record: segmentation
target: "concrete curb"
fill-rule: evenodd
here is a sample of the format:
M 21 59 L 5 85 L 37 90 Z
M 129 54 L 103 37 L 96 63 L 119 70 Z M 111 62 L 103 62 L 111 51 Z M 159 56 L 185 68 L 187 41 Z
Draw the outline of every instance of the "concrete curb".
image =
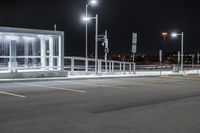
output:
M 81 80 L 98 79 L 108 79 L 125 78 L 134 78 L 145 77 L 149 78 L 147 77 L 152 77 L 169 76 L 181 76 L 185 77 L 183 76 L 195 75 L 195 76 L 200 74 L 189 73 L 185 74 L 187 73 L 180 74 L 182 73 L 175 73 L 173 74 L 165 74 L 161 75 L 157 74 L 152 75 L 146 74 L 148 75 L 142 74 L 144 75 L 104 75 L 94 76 L 94 74 L 92 78 L 92 76 L 86 76 L 78 77 L 74 76 L 68 77 L 61 77 L 45 78 L 28 78 L 24 79 L 26 78 L 14 79 L 0 79 L 0 83 L 4 83 L 21 82 L 32 82 L 45 81 L 49 81 L 66 80 Z
M 124 78 L 132 78 L 147 77 L 158 77 L 161 75 L 149 75 L 145 76 L 121 76 L 109 77 L 105 76 L 93 77 L 71 77 L 65 78 L 67 77 L 55 78 L 34 78 L 18 79 L 6 79 L 0 80 L 0 83 L 5 83 L 20 82 L 31 82 L 46 81 L 50 81 L 65 80 L 83 80 L 98 79 L 109 79 Z

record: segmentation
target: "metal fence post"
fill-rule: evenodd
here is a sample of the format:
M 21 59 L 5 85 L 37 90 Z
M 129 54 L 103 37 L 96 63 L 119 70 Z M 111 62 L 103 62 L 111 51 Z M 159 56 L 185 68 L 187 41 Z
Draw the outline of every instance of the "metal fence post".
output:
M 111 61 L 109 61 L 109 71 L 111 74 Z
M 129 72 L 131 75 L 131 70 L 132 66 L 130 62 L 129 64 Z
M 98 72 L 101 73 L 102 71 L 102 67 L 101 69 L 102 65 L 102 61 L 100 59 L 98 62 Z
M 106 74 L 108 71 L 108 66 L 107 61 L 105 62 Z
M 133 63 L 133 73 L 136 74 L 136 63 Z
M 125 70 L 125 67 L 126 65 L 124 61 L 123 66 L 123 70 L 125 75 L 126 68 Z
M 122 70 L 122 63 L 120 61 L 120 74 Z
M 114 61 L 112 61 L 112 73 L 114 73 Z
M 88 72 L 88 59 L 86 57 L 85 62 L 85 71 Z
M 74 69 L 74 58 L 71 58 L 71 70 L 73 73 Z

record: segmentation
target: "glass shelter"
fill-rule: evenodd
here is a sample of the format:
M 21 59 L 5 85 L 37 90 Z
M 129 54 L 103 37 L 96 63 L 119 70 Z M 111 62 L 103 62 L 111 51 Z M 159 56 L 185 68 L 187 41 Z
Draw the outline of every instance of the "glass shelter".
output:
M 15 70 L 20 71 L 51 71 L 58 70 L 62 71 L 64 67 L 63 68 L 64 54 L 64 32 L 56 31 L 39 30 L 29 29 L 14 28 L 4 27 L 0 27 L 0 72 L 5 71 L 10 71 L 8 72 Z

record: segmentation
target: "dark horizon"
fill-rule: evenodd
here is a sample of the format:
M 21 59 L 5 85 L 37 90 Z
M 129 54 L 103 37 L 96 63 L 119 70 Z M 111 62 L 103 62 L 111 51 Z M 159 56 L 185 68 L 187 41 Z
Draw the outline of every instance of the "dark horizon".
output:
M 180 38 L 172 39 L 169 35 L 164 43 L 161 34 L 164 30 L 165 31 L 170 33 L 174 31 L 180 32 L 184 32 L 184 52 L 200 52 L 200 45 L 198 45 L 198 32 L 200 29 L 199 23 L 200 23 L 198 2 L 186 0 L 180 1 L 177 0 L 161 1 L 133 0 L 126 0 L 125 2 L 113 0 L 106 1 L 100 0 L 98 6 L 89 8 L 89 13 L 93 16 L 97 13 L 99 16 L 99 33 L 103 33 L 107 28 L 108 32 L 110 49 L 110 54 L 126 54 L 131 53 L 132 32 L 138 32 L 138 53 L 151 52 L 157 53 L 159 49 L 163 49 L 164 52 L 169 52 L 178 51 L 180 48 Z M 69 0 L 66 1 L 62 0 L 53 1 L 37 0 L 31 0 L 27 1 L 23 0 L 19 1 L 3 0 L 0 6 L 0 26 L 28 28 L 53 30 L 54 24 L 57 24 L 57 29 L 65 32 L 65 55 L 85 56 L 85 24 L 81 20 L 81 16 L 83 16 L 85 12 L 85 7 L 86 1 L 82 0 L 75 0 L 77 1 Z M 93 21 L 88 25 L 89 35 L 88 34 L 89 41 L 88 54 L 94 53 L 94 23 Z M 99 55 L 103 55 L 103 48 L 99 45 Z

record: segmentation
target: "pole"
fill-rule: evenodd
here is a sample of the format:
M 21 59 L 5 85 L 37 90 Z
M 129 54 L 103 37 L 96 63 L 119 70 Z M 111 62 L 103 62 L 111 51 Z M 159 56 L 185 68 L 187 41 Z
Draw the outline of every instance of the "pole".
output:
M 108 52 L 109 52 L 108 49 L 108 34 L 106 29 L 105 31 L 104 39 L 105 47 L 105 51 L 104 49 L 105 55 L 104 54 L 105 58 L 105 71 L 107 74 L 107 64 Z
M 95 35 L 95 72 L 97 75 L 97 67 L 98 53 L 98 16 L 96 13 L 96 26 L 95 30 L 96 28 Z
M 136 71 L 135 73 L 135 67 L 134 69 L 135 65 L 135 53 L 133 51 L 133 72 L 135 75 Z
M 199 64 L 199 58 L 200 54 L 198 52 L 197 54 L 197 67 Z
M 194 59 L 195 55 L 193 53 L 192 58 L 192 72 L 194 69 Z
M 88 23 L 86 20 L 86 35 L 85 42 L 86 40 L 85 45 L 85 59 L 86 57 L 85 64 L 85 71 L 88 72 L 88 48 L 87 50 L 88 44 L 88 29 L 87 31 L 88 26 L 87 23 Z M 88 16 L 88 3 L 86 6 L 86 19 Z
M 198 52 L 197 55 L 197 70 L 199 74 L 199 58 L 200 54 Z
M 159 55 L 160 67 L 160 77 L 162 74 L 162 50 L 159 50 Z
M 105 71 L 107 74 L 107 53 L 105 53 Z
M 182 31 L 181 38 L 181 71 L 183 71 L 183 64 L 184 52 L 183 54 L 184 46 L 183 48 L 184 42 L 183 43 L 184 39 L 184 33 Z
M 178 72 L 180 68 L 180 51 L 178 51 L 178 56 L 177 54 L 178 60 L 177 58 L 178 64 Z

